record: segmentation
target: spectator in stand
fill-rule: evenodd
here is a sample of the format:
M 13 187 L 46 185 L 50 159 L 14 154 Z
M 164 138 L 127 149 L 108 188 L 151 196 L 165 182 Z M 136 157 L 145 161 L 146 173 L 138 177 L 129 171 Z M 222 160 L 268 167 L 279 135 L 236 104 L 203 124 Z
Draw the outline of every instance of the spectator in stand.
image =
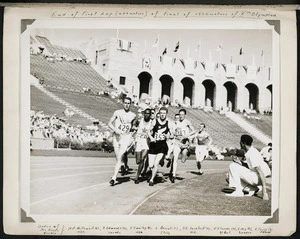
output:
M 272 149 L 272 143 L 270 143 L 272 142 L 268 143 L 268 145 L 262 148 L 260 152 L 264 160 L 266 160 L 267 157 L 269 157 L 269 153 L 268 152 L 271 147 Z
M 271 141 L 268 145 L 263 148 L 262 149 L 260 152 L 264 160 L 269 166 L 271 169 L 272 167 L 272 145 Z

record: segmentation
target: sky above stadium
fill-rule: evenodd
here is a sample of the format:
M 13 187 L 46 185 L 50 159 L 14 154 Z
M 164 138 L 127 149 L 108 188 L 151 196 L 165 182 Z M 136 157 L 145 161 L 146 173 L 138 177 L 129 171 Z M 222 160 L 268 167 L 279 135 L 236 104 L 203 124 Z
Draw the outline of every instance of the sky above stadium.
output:
M 232 63 L 236 64 L 251 65 L 254 61 L 256 65 L 261 66 L 263 65 L 270 66 L 272 59 L 272 30 L 260 29 L 255 30 L 251 29 L 219 29 L 128 29 L 40 29 L 36 29 L 32 33 L 47 37 L 52 44 L 67 47 L 78 48 L 89 41 L 93 41 L 99 44 L 106 42 L 112 37 L 118 37 L 121 39 L 135 42 L 139 44 L 139 54 L 141 55 L 145 52 L 149 55 L 153 56 L 157 54 L 161 55 L 165 48 L 167 48 L 167 54 L 172 57 L 185 58 L 188 56 L 203 61 L 211 59 L 212 61 L 224 63 L 230 63 L 232 58 Z M 179 41 L 179 48 L 177 52 L 174 52 L 175 47 Z M 153 46 L 159 37 L 159 42 L 156 48 Z M 240 55 L 241 47 L 244 54 Z

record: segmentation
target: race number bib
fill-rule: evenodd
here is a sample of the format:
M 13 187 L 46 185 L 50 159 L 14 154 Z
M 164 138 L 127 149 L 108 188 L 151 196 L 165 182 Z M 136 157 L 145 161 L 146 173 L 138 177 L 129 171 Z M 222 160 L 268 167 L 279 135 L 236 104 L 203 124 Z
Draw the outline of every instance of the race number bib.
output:
M 157 132 L 156 132 L 154 136 L 154 139 L 157 141 L 165 140 L 166 138 L 165 134 L 161 134 Z
M 140 134 L 137 134 L 137 138 L 144 139 L 148 138 L 147 137 L 147 135 L 142 133 L 138 133 Z
M 120 124 L 118 128 L 121 132 L 122 130 L 122 133 L 129 133 L 130 129 L 130 125 L 126 124 Z
M 174 134 L 176 138 L 179 138 L 183 136 L 184 134 L 184 130 L 183 130 L 180 128 L 176 128 L 175 130 L 175 134 Z

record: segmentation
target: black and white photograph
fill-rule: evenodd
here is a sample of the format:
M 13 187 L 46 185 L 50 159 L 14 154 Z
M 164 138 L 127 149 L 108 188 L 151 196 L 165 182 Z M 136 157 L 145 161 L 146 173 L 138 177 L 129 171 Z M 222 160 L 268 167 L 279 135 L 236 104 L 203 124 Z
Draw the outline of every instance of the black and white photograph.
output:
M 116 223 L 114 228 L 93 227 L 86 230 L 93 234 L 117 233 L 148 235 L 154 234 L 177 235 L 209 235 L 214 230 L 225 235 L 270 233 L 272 229 L 253 228 L 235 229 L 228 226 L 229 222 L 247 224 L 258 223 L 266 226 L 279 223 L 280 171 L 281 160 L 280 153 L 280 88 L 281 82 L 280 68 L 281 20 L 257 19 L 249 13 L 249 18 L 227 18 L 230 11 L 213 18 L 198 17 L 205 13 L 193 9 L 189 12 L 139 10 L 117 10 L 115 18 L 109 19 L 109 11 L 75 10 L 51 10 L 51 19 L 35 18 L 25 18 L 20 20 L 20 141 L 21 145 L 19 164 L 19 222 L 25 224 L 38 223 L 37 233 L 50 234 L 54 231 L 67 234 L 80 233 L 80 229 L 61 225 L 65 223 Z M 196 219 L 211 225 L 206 228 L 198 228 Z M 135 222 L 128 228 L 121 226 L 123 222 Z M 214 222 L 224 223 L 222 228 L 214 227 Z M 43 223 L 56 225 L 49 229 Z M 138 226 L 148 222 L 149 227 Z

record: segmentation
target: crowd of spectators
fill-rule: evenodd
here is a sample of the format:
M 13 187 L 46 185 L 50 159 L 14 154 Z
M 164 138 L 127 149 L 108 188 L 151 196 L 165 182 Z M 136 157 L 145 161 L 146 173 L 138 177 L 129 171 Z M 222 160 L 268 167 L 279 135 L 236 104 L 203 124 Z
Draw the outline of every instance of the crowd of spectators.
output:
M 41 55 L 48 61 L 53 63 L 58 62 L 66 61 L 71 62 L 80 62 L 86 64 L 91 64 L 91 60 L 77 56 L 75 57 L 73 56 L 71 57 L 66 54 L 58 53 L 50 53 L 50 51 L 48 51 L 46 47 L 42 46 L 43 45 L 38 46 L 34 44 L 31 44 L 30 47 L 30 54 L 35 55 Z
M 78 144 L 82 146 L 89 143 L 93 143 L 101 145 L 113 142 L 112 141 L 112 136 L 110 131 L 101 132 L 98 127 L 96 123 L 88 127 L 87 125 L 85 130 L 81 125 L 76 125 L 66 123 L 64 118 L 59 117 L 55 114 L 50 116 L 51 115 L 47 115 L 42 111 L 36 112 L 32 110 L 30 116 L 30 131 L 31 137 L 38 138 L 50 138 L 54 139 L 56 143 L 56 147 L 59 147 L 59 143 L 63 141 L 69 141 L 70 145 L 74 144 Z

